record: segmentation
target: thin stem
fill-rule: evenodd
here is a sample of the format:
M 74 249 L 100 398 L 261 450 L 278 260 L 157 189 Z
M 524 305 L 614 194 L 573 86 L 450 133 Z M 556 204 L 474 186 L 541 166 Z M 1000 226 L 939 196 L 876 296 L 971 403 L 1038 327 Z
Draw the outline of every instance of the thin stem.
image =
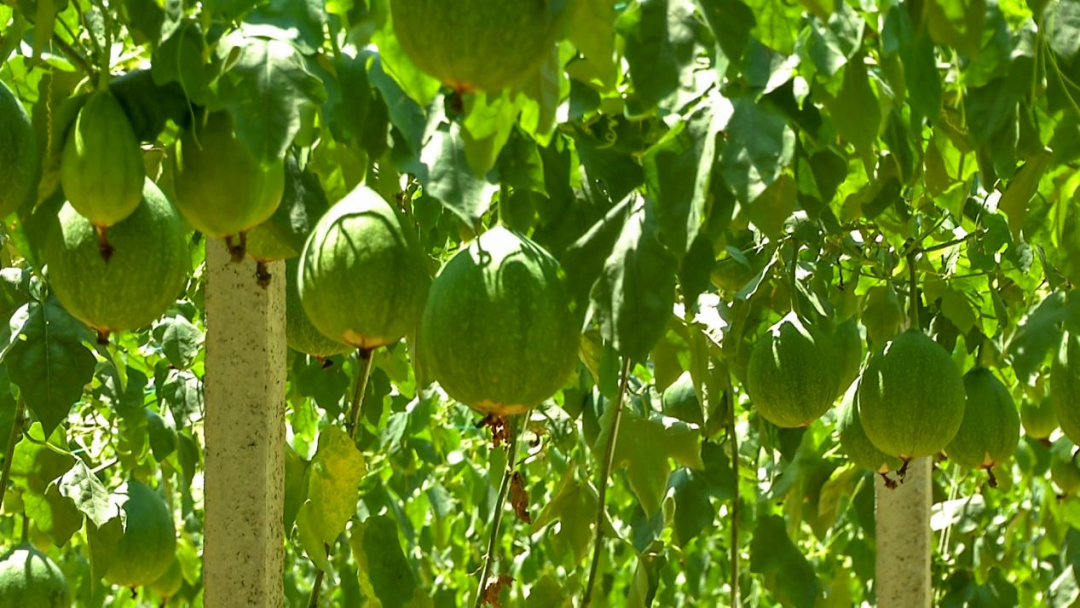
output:
M 348 419 L 350 437 L 355 441 L 359 426 L 359 421 L 373 362 L 372 349 L 366 349 L 360 348 L 357 354 L 360 367 L 354 384 L 351 406 Z M 319 604 L 322 584 L 325 573 L 317 564 L 316 576 L 309 597 L 308 608 L 316 608 Z M 324 545 L 328 558 L 330 554 L 330 545 Z
M 311 593 L 309 597 L 308 608 L 318 608 L 322 583 L 325 572 L 320 568 L 318 568 L 316 574 Z
M 20 394 L 16 407 L 15 416 L 13 420 L 5 455 L 2 472 L 0 475 L 0 511 L 2 511 L 4 499 L 10 478 L 10 470 L 15 446 L 21 433 L 22 419 L 24 414 L 25 402 Z
M 501 483 L 494 511 L 491 516 L 489 539 L 474 606 L 480 608 L 483 604 L 484 591 L 490 572 L 499 538 L 502 514 L 514 471 L 519 428 L 515 418 L 511 426 L 507 458 L 507 465 Z
M 98 8 L 102 14 L 104 33 L 104 47 L 100 58 L 101 68 L 98 85 L 100 90 L 107 89 L 109 82 L 111 62 L 111 53 L 113 40 L 112 35 L 112 20 L 107 8 L 102 0 L 97 0 Z
M 614 453 L 623 409 L 624 397 L 627 391 L 632 364 L 631 359 L 627 357 L 622 368 L 620 386 L 611 428 L 610 437 L 606 446 L 599 487 L 598 507 L 595 522 L 595 531 L 594 550 L 588 579 L 580 608 L 586 608 L 591 602 L 592 592 L 598 571 L 603 544 L 603 525 L 605 517 L 605 505 L 608 482 L 614 458 Z
M 915 266 L 917 252 L 914 250 L 908 253 L 907 260 L 909 269 L 910 283 L 910 294 L 909 311 L 912 327 L 917 330 L 921 331 L 918 306 L 918 300 L 919 296 L 918 289 L 916 265 Z
M 924 253 L 929 253 L 955 246 L 963 243 L 979 234 L 978 232 L 972 232 L 961 238 L 938 244 L 920 249 Z
M 358 349 L 358 362 L 360 366 L 359 372 L 357 376 L 352 399 L 352 404 L 349 416 L 349 427 L 350 437 L 355 440 L 358 432 L 363 403 L 373 364 L 372 349 Z
M 83 71 L 89 78 L 96 78 L 97 72 L 83 56 L 72 46 L 61 38 L 58 34 L 54 34 L 52 42 L 60 49 L 69 60 Z
M 732 468 L 735 485 L 734 489 L 731 513 L 731 540 L 730 557 L 731 579 L 730 583 L 733 608 L 740 608 L 741 600 L 739 589 L 739 532 L 738 525 L 740 513 L 739 478 L 739 446 L 738 439 L 735 429 L 734 395 L 729 371 L 725 374 L 727 381 L 725 397 L 727 402 L 728 426 L 728 434 L 732 452 Z

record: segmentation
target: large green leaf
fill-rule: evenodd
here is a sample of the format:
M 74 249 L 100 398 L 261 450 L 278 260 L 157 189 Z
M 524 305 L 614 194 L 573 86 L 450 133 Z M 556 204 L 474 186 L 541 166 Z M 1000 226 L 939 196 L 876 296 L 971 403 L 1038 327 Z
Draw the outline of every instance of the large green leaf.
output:
M 12 342 L 1 359 L 7 363 L 10 380 L 18 386 L 27 405 L 42 423 L 45 434 L 49 435 L 66 417 L 71 408 L 81 397 L 94 372 L 95 358 L 83 343 L 92 340 L 91 332 L 63 309 L 57 300 L 51 298 L 43 303 L 34 302 L 21 307 L 11 318 Z
M 740 202 L 746 204 L 754 200 L 780 177 L 783 170 L 792 160 L 795 144 L 795 134 L 782 117 L 760 107 L 750 98 L 741 97 L 732 100 L 734 111 L 726 127 L 726 139 L 720 154 L 720 169 L 727 184 L 731 186 Z
M 658 240 L 658 230 L 650 202 L 638 199 L 629 209 L 629 215 L 610 254 L 605 261 L 603 270 L 591 291 L 592 311 L 604 337 L 612 343 L 619 353 L 636 361 L 643 362 L 652 348 L 663 334 L 674 304 L 677 263 L 674 257 Z
M 679 123 L 660 140 L 646 151 L 644 161 L 646 188 L 656 206 L 661 239 L 680 260 L 689 249 L 703 223 L 707 198 L 710 192 L 712 172 L 715 156 L 716 135 L 726 121 L 725 110 L 731 109 L 720 97 L 710 97 L 683 122 Z
M 257 157 L 268 163 L 283 159 L 286 150 L 300 130 L 305 110 L 315 108 L 327 98 L 324 86 L 307 68 L 305 59 L 293 45 L 280 39 L 246 35 L 242 30 L 226 36 L 218 50 L 219 57 L 228 62 L 229 68 L 218 80 L 216 107 L 229 109 L 234 119 L 236 131 L 239 137 Z

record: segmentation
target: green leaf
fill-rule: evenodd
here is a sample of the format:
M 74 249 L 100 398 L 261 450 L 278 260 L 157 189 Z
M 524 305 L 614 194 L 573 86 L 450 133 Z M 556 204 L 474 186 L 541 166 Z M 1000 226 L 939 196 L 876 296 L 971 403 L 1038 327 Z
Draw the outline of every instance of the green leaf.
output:
M 967 334 L 974 326 L 977 320 L 975 313 L 972 308 L 965 295 L 959 290 L 950 288 L 943 294 L 941 306 L 941 311 L 962 333 Z
M 1052 51 L 1061 58 L 1065 64 L 1071 65 L 1080 49 L 1080 2 L 1073 0 L 1061 0 L 1051 3 L 1043 16 L 1044 22 L 1048 31 L 1047 40 Z
M 553 523 L 559 522 L 559 528 L 553 535 L 553 541 L 558 545 L 568 547 L 577 563 L 585 557 L 591 545 L 593 534 L 593 518 L 589 514 L 595 513 L 598 503 L 596 493 L 587 484 L 575 479 L 575 468 L 568 468 L 555 490 L 554 498 L 545 504 L 540 513 L 532 523 L 532 531 L 536 533 Z
M 212 69 L 204 64 L 204 57 L 206 43 L 198 26 L 191 22 L 183 21 L 156 51 L 151 69 L 153 81 L 157 84 L 178 83 L 189 99 L 194 103 L 201 103 L 206 101 L 209 92 L 208 88 L 213 77 Z
M 320 433 L 318 450 L 309 467 L 307 500 L 300 509 L 297 518 L 302 542 L 309 555 L 316 556 L 315 550 L 321 552 L 323 543 L 330 544 L 343 532 L 349 519 L 355 515 L 360 482 L 365 472 L 364 459 L 349 436 L 335 426 L 327 426 Z
M 751 572 L 762 575 L 766 586 L 782 604 L 803 608 L 810 608 L 814 606 L 819 593 L 818 588 L 819 583 L 813 568 L 787 534 L 785 520 L 773 514 L 759 519 L 753 533 L 753 537 L 750 548 Z
M 771 239 L 775 240 L 780 238 L 783 232 L 784 224 L 795 209 L 797 198 L 797 185 L 794 179 L 785 173 L 757 196 L 748 209 L 747 213 L 750 219 L 759 230 Z
M 90 551 L 90 561 L 92 576 L 91 580 L 95 582 L 101 579 L 111 564 L 123 533 L 123 520 L 125 516 L 121 513 L 107 522 L 104 526 L 99 527 L 90 522 L 87 523 L 87 540 Z
M 236 19 L 265 0 L 207 0 L 203 3 L 205 9 L 227 20 Z
M 499 187 L 475 175 L 468 162 L 460 125 L 443 123 L 432 135 L 430 140 L 425 144 L 416 173 L 427 194 L 440 201 L 447 209 L 455 214 L 473 230 L 479 230 L 481 216 L 488 210 L 492 197 Z
M 675 541 L 681 547 L 686 548 L 690 541 L 699 536 L 715 520 L 716 512 L 709 498 L 710 493 L 708 485 L 701 475 L 687 468 L 679 468 L 671 477 L 670 485 L 674 490 L 676 508 L 674 518 L 672 523 Z
M 464 130 L 459 131 L 464 144 L 465 155 L 472 170 L 477 176 L 484 176 L 492 169 L 499 154 L 507 142 L 514 127 L 519 111 L 518 105 L 512 101 L 506 92 L 499 95 L 479 93 L 469 95 L 465 100 Z
M 644 0 L 632 6 L 618 18 L 617 29 L 626 42 L 625 53 L 638 101 L 644 110 L 652 109 L 676 93 L 680 88 L 693 89 L 695 81 L 691 70 L 696 56 L 696 29 L 695 8 L 691 0 Z
M 718 96 L 711 96 L 684 121 L 680 122 L 659 141 L 646 151 L 644 160 L 645 182 L 648 193 L 656 205 L 661 239 L 680 260 L 688 250 L 702 225 L 707 198 L 710 192 L 712 171 L 715 155 L 716 135 L 725 121 L 723 99 Z
M 309 483 L 308 475 L 309 463 L 302 458 L 291 445 L 287 444 L 285 458 L 285 502 L 283 518 L 286 535 L 290 534 L 298 513 L 300 509 L 307 499 Z
M 27 493 L 22 496 L 26 516 L 32 520 L 36 528 L 49 536 L 57 546 L 63 546 L 67 544 L 73 534 L 82 528 L 83 516 L 71 499 L 61 495 L 55 484 L 51 484 L 44 494 Z
M 168 407 L 176 424 L 181 429 L 189 427 L 194 419 L 198 418 L 203 406 L 203 398 L 199 380 L 191 370 L 181 370 L 169 369 L 160 389 L 159 397 Z
M 595 134 L 578 129 L 574 138 L 583 171 L 582 180 L 588 187 L 587 191 L 595 203 L 602 204 L 621 200 L 642 184 L 645 178 L 640 162 L 625 150 L 612 146 L 609 138 L 618 139 L 613 133 Z
M 1002 195 L 998 205 L 1001 210 L 1008 216 L 1010 228 L 1014 237 L 1018 237 L 1026 217 L 1030 200 L 1038 191 L 1039 182 L 1049 165 L 1052 155 L 1049 149 L 1028 160 L 1018 171 Z
M 865 23 L 861 15 L 854 10 L 845 2 L 837 2 L 835 10 L 826 21 L 817 17 L 810 19 L 811 34 L 808 53 L 819 71 L 831 77 L 838 73 L 861 47 L 862 39 L 862 31 Z
M 145 410 L 147 421 L 147 429 L 148 439 L 152 454 L 155 460 L 159 462 L 163 461 L 176 450 L 178 441 L 175 426 L 171 420 L 166 420 L 151 410 Z
M 92 379 L 95 365 L 95 358 L 82 342 L 92 340 L 91 332 L 81 323 L 66 312 L 54 297 L 42 303 L 31 303 L 19 309 L 12 318 L 13 342 L 0 359 L 7 362 L 10 380 L 18 386 L 27 405 L 42 423 L 45 435 L 51 435 L 54 429 L 65 419 L 73 404 L 81 398 L 85 387 Z
M 748 204 L 759 196 L 780 177 L 784 168 L 790 164 L 794 153 L 795 134 L 781 117 L 761 108 L 747 97 L 733 99 L 734 111 L 726 127 L 726 141 L 720 155 L 720 169 L 725 180 L 731 187 L 741 203 Z
M 110 500 L 110 493 L 96 476 L 83 461 L 79 460 L 61 479 L 59 485 L 60 493 L 71 500 L 75 506 L 90 522 L 99 527 L 106 525 L 110 519 L 118 515 L 115 504 Z
M 1012 367 L 1019 379 L 1025 381 L 1038 371 L 1051 352 L 1055 351 L 1060 343 L 1066 321 L 1071 319 L 1073 323 L 1080 323 L 1080 298 L 1073 298 L 1067 302 L 1063 292 L 1055 292 L 1048 296 L 1022 320 L 1006 346 L 1006 352 L 1012 357 Z
M 592 71 L 597 75 L 600 84 L 607 88 L 613 87 L 618 76 L 615 61 L 615 40 L 616 4 L 615 0 L 580 0 L 574 3 L 574 14 L 567 18 L 567 37 L 593 67 Z
M 622 416 L 613 462 L 616 470 L 626 467 L 626 476 L 631 489 L 645 512 L 650 517 L 659 510 L 668 487 L 668 479 L 673 469 L 668 459 L 674 460 L 681 465 L 698 469 L 705 468 L 701 458 L 701 436 L 698 428 L 672 418 L 654 416 L 646 419 L 627 409 Z M 609 436 L 607 428 L 596 442 L 598 446 L 606 445 Z M 649 446 L 649 450 L 643 450 L 641 446 Z
M 67 452 L 61 433 L 56 433 L 49 437 L 48 443 L 58 449 L 52 449 L 45 445 L 45 438 L 41 423 L 35 422 L 26 433 L 31 440 L 20 441 L 16 444 L 11 466 L 11 479 L 14 484 L 28 491 L 42 495 L 51 483 L 57 480 L 74 465 L 76 459 Z
M 842 138 L 852 143 L 858 151 L 865 154 L 871 151 L 873 144 L 877 138 L 881 122 L 881 112 L 877 98 L 871 86 L 862 56 L 858 55 L 849 62 L 844 69 L 843 83 L 838 95 L 834 97 L 830 95 L 823 89 L 817 89 L 829 111 L 833 125 Z
M 283 159 L 287 148 L 300 130 L 303 111 L 312 110 L 327 99 L 323 83 L 308 70 L 304 58 L 294 46 L 282 40 L 248 36 L 239 30 L 225 37 L 219 48 L 219 55 L 223 61 L 228 60 L 229 68 L 218 80 L 216 109 L 226 108 L 231 110 L 237 134 L 257 158 L 269 163 Z
M 417 581 L 401 548 L 399 537 L 399 526 L 395 520 L 387 516 L 373 516 L 352 529 L 350 544 L 357 563 L 361 588 L 375 596 L 385 608 L 398 608 L 409 605 L 418 587 Z
M 745 48 L 750 39 L 750 33 L 755 25 L 754 14 L 747 5 L 738 0 L 698 0 L 699 7 L 714 35 L 723 54 L 732 62 L 736 62 L 740 59 Z
M 802 9 L 798 2 L 785 2 L 774 0 L 749 0 L 745 2 L 752 9 L 757 26 L 752 30 L 752 35 L 764 45 L 784 55 L 790 55 L 794 53 L 796 40 L 799 34 L 802 22 Z
M 631 206 L 635 201 L 636 197 L 628 197 L 613 208 L 583 236 L 566 249 L 560 261 L 567 274 L 571 294 L 576 302 L 585 302 L 594 284 L 603 271 L 607 260 L 622 232 L 624 226 L 630 215 Z
M 624 225 L 611 253 L 607 258 L 602 272 L 591 291 L 592 308 L 603 337 L 610 342 L 620 354 L 635 361 L 644 362 L 652 348 L 663 334 L 674 306 L 677 263 L 673 256 L 659 243 L 656 223 L 648 202 L 639 200 L 634 205 L 632 212 Z
M 290 37 L 305 56 L 317 53 L 324 41 L 324 30 L 327 18 L 324 9 L 324 0 L 272 0 L 262 5 L 245 18 L 245 24 L 263 24 L 273 26 L 279 31 L 292 33 Z
M 930 34 L 938 43 L 949 46 L 969 56 L 977 55 L 980 47 L 986 13 L 985 0 L 933 0 L 927 3 L 927 17 Z
M 164 354 L 171 364 L 177 368 L 182 369 L 188 368 L 199 353 L 203 340 L 203 332 L 184 317 L 177 314 L 177 316 L 167 318 L 159 325 L 154 330 L 155 335 L 160 335 L 160 340 Z

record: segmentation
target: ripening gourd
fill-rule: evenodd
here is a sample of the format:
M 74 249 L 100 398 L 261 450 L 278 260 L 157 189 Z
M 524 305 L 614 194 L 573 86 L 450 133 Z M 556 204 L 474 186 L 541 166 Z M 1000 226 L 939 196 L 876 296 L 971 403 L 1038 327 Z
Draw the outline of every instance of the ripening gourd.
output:
M 951 357 L 942 347 L 918 330 L 910 329 L 899 335 L 878 352 L 870 357 L 859 384 L 859 414 L 867 437 L 881 452 L 906 460 L 933 455 L 943 450 L 956 437 L 964 418 L 966 397 L 963 379 Z
M 753 348 L 747 368 L 746 387 L 754 407 L 765 419 L 780 427 L 789 428 L 805 426 L 825 413 L 836 399 L 841 378 L 840 366 L 831 338 L 813 326 L 806 324 L 794 313 L 789 313 L 766 332 Z

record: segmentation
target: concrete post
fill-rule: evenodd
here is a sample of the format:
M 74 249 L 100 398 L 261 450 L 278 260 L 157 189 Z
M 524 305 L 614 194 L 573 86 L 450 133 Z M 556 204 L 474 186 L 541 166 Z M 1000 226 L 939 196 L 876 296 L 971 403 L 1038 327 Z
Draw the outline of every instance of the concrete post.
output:
M 895 491 L 886 488 L 881 477 L 876 475 L 876 539 L 877 551 L 875 585 L 879 608 L 931 608 L 932 592 L 930 576 L 932 541 L 930 522 L 932 495 L 930 458 L 920 458 L 909 463 L 904 481 Z
M 261 608 L 283 606 L 284 534 L 283 530 L 285 425 L 284 416 L 286 365 L 284 264 L 278 261 L 267 266 L 273 278 L 266 289 L 257 284 L 255 263 L 249 259 L 234 264 L 224 243 L 213 239 L 207 242 L 207 282 L 205 300 L 207 323 L 205 374 L 205 436 L 206 440 L 204 580 L 206 608 L 257 606 Z

